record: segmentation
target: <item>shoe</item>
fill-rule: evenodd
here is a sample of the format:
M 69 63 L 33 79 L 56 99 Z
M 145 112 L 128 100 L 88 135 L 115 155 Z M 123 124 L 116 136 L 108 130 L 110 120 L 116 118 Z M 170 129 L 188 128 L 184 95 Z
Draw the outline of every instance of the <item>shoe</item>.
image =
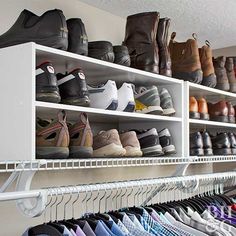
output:
M 106 41 L 95 41 L 93 42 L 89 42 L 88 45 L 88 56 L 94 58 L 105 61 L 110 62 L 114 62 L 114 58 L 115 58 L 112 45 L 110 42 Z
M 176 154 L 176 149 L 173 143 L 173 140 L 169 130 L 166 128 L 158 132 L 160 143 L 160 144 L 162 148 L 163 153 L 166 155 Z
M 134 96 L 133 92 L 132 85 L 128 83 L 123 83 L 123 84 L 118 90 L 118 105 L 117 110 L 120 111 L 130 112 L 134 112 L 135 108 L 135 103 Z
M 229 91 L 235 93 L 236 93 L 236 79 L 234 69 L 234 62 L 233 58 L 229 57 L 227 57 L 226 60 L 225 64 L 226 72 L 228 79 L 230 88 Z
M 205 120 L 209 120 L 209 116 L 208 109 L 207 101 L 203 98 L 200 98 L 198 101 L 198 111 L 200 114 L 200 119 Z
M 36 73 L 36 100 L 41 101 L 48 102 L 59 103 L 61 99 L 59 92 L 59 89 L 57 83 L 57 79 L 56 77 L 54 68 L 50 62 L 45 62 L 36 67 L 35 75 Z
M 108 131 L 101 131 L 94 137 L 93 142 L 93 156 L 96 157 L 115 157 L 124 156 L 126 153 L 126 149 L 124 149 L 122 145 L 120 140 L 118 131 L 116 129 L 112 129 Z
M 232 155 L 235 155 L 236 153 L 236 138 L 234 134 L 235 133 L 229 132 L 228 135 L 230 142 Z
M 159 12 L 144 12 L 146 13 L 141 13 L 133 15 L 128 16 L 126 25 L 125 38 L 123 44 L 128 48 L 131 61 L 131 67 L 159 74 L 159 64 L 158 47 L 156 39 L 159 19 Z
M 228 122 L 231 123 L 235 123 L 235 110 L 231 102 L 225 102 L 227 103 L 228 111 Z
M 212 156 L 213 154 L 212 144 L 210 136 L 208 133 L 209 132 L 204 131 L 202 132 L 201 133 L 202 138 L 203 142 L 203 146 L 204 154 L 206 156 Z
M 138 87 L 137 89 L 133 88 L 134 92 L 135 102 L 135 111 L 141 113 L 145 113 L 145 114 L 149 113 L 158 115 L 162 115 L 163 114 L 163 110 L 160 105 L 160 98 L 159 94 L 158 89 L 156 86 L 153 86 L 149 87 Z
M 129 67 L 131 62 L 130 59 L 130 58 L 129 54 L 128 49 L 127 47 L 122 45 L 123 46 L 117 45 L 119 46 L 113 46 L 113 50 L 115 58 L 114 59 L 114 63 Z
M 120 134 L 120 139 L 123 147 L 126 151 L 126 152 L 125 156 L 130 157 L 140 157 L 142 156 L 142 152 L 140 147 L 140 143 L 139 142 L 135 131 L 131 131 L 127 132 Z
M 87 86 L 84 73 L 83 72 L 80 68 L 78 68 L 65 75 L 61 74 L 57 74 L 58 84 L 61 96 L 62 101 L 60 101 L 64 104 L 74 105 L 79 106 L 89 106 L 90 102 Z
M 194 133 L 190 133 L 190 155 L 193 156 L 202 156 L 204 155 L 203 144 L 203 140 L 202 136 L 200 132 L 196 132 Z
M 229 82 L 226 71 L 225 66 L 225 64 L 226 60 L 224 56 L 220 56 L 222 57 L 213 58 L 213 63 L 217 80 L 217 84 L 215 88 L 225 91 L 229 91 L 230 87 Z
M 88 119 L 88 117 L 86 113 L 82 113 L 81 112 L 79 121 L 69 127 L 70 142 L 69 147 L 69 153 L 70 158 L 84 158 L 91 157 L 93 154 L 93 147 L 92 149 L 93 143 L 93 136 L 90 125 Z
M 210 118 L 210 120 L 214 121 L 223 122 L 228 122 L 228 107 L 226 101 L 221 101 L 219 102 L 214 104 L 208 103 L 208 107 Z
M 171 116 L 171 115 L 175 114 L 176 111 L 175 110 L 173 106 L 173 101 L 171 96 L 167 89 L 163 88 L 162 87 L 160 94 L 160 105 L 163 110 L 163 115 Z
M 79 18 L 71 18 L 66 21 L 68 29 L 68 51 L 74 53 L 87 56 L 88 54 L 88 38 L 86 32 L 85 27 L 81 19 Z
M 58 159 L 67 158 L 69 155 L 69 135 L 68 128 L 66 122 L 66 117 L 65 112 L 59 112 L 58 115 L 58 120 L 52 121 L 54 120 L 43 120 L 39 118 L 37 118 L 36 129 L 36 157 L 39 159 Z
M 200 113 L 198 111 L 198 103 L 195 97 L 190 97 L 189 102 L 189 117 L 192 119 L 200 119 Z
M 116 110 L 118 106 L 118 93 L 115 81 L 108 80 L 106 83 L 107 84 L 104 84 L 97 86 L 88 85 L 88 88 L 90 100 L 90 106 L 96 108 L 111 110 Z
M 143 131 L 139 131 L 135 130 L 136 133 L 141 147 L 142 153 L 143 151 L 143 156 L 147 157 L 150 156 L 156 156 L 163 155 L 163 152 L 162 147 L 160 144 L 158 133 L 156 129 L 154 128 L 151 129 Z
M 23 10 L 18 18 L 12 27 L 6 32 L 0 36 L 0 48 L 6 47 L 28 42 L 34 42 L 38 44 L 59 49 L 66 50 L 68 45 L 68 32 L 65 17 L 62 11 L 56 9 L 54 10 L 50 10 L 46 12 L 42 15 L 38 16 L 31 12 L 27 10 Z
M 199 54 L 197 42 L 195 39 L 189 39 L 185 42 L 177 43 L 179 42 L 174 41 L 176 34 L 174 31 L 171 36 L 171 39 L 169 45 L 170 52 L 172 64 L 172 74 L 174 78 L 183 79 L 183 80 L 199 84 L 201 84 L 203 75 L 203 73 L 201 69 L 201 66 Z
M 169 33 L 170 19 L 168 18 L 162 18 L 160 19 L 159 20 L 157 34 L 157 40 L 159 51 L 159 73 L 162 75 L 172 77 L 171 64 L 170 54 L 168 46 L 168 37 Z
M 215 73 L 212 58 L 212 50 L 209 45 L 207 40 L 206 43 L 208 45 L 204 45 L 202 48 L 199 48 L 199 54 L 200 58 L 201 66 L 203 73 L 203 77 L 202 82 L 201 84 L 205 86 L 214 88 L 216 86 L 217 82 Z
M 212 137 L 211 138 L 212 142 L 213 150 L 214 155 L 231 155 L 232 153 L 231 149 L 231 145 L 230 140 L 227 133 L 218 133 L 216 136 Z

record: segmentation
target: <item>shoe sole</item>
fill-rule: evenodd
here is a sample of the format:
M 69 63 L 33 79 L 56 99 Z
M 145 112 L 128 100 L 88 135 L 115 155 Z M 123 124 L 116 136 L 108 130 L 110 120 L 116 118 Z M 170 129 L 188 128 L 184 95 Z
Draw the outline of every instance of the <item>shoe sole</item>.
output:
M 200 119 L 203 120 L 209 120 L 209 118 L 210 118 L 208 113 L 200 113 Z
M 231 155 L 232 153 L 231 148 L 222 148 L 220 149 L 213 149 L 214 156 L 215 155 Z
M 235 123 L 235 117 L 233 116 L 228 116 L 228 122 L 231 123 Z
M 67 99 L 62 99 L 61 103 L 70 105 L 81 106 L 88 107 L 90 105 L 90 101 L 89 98 L 69 98 Z
M 93 148 L 91 147 L 75 146 L 70 146 L 69 149 L 69 157 L 73 159 L 78 158 L 78 159 L 81 158 L 85 158 L 92 157 L 93 153 Z
M 150 106 L 141 110 L 136 110 L 137 113 L 150 114 L 163 115 L 163 109 L 159 106 Z
M 176 78 L 181 79 L 185 81 L 187 81 L 198 84 L 201 84 L 202 82 L 203 77 L 203 73 L 201 69 L 197 69 L 197 70 L 190 72 L 181 72 L 173 73 L 173 77 Z
M 230 92 L 235 93 L 236 93 L 236 84 L 234 83 L 232 84 L 231 82 L 230 87 Z
M 67 147 L 37 147 L 36 150 L 36 158 L 39 159 L 64 159 L 68 158 L 69 154 L 69 148 Z
M 61 97 L 60 97 L 59 93 L 54 91 L 55 92 L 49 92 L 43 93 L 45 92 L 37 93 L 36 94 L 36 100 L 39 101 L 47 102 L 58 103 L 61 101 Z
M 206 148 L 208 149 L 204 149 L 204 155 L 207 156 L 212 156 L 213 155 L 213 151 L 212 148 Z
M 230 84 L 229 83 L 225 83 L 221 84 L 217 83 L 216 87 L 214 88 L 219 89 L 225 91 L 229 91 L 230 89 Z
M 136 147 L 127 146 L 123 148 L 127 151 L 126 152 L 125 156 L 128 157 L 141 157 L 143 154 L 140 148 Z
M 228 123 L 229 119 L 228 120 L 228 116 L 211 116 L 211 120 L 213 121 L 222 122 Z
M 159 156 L 164 154 L 162 149 L 161 145 L 156 145 L 151 147 L 145 148 L 140 149 L 142 150 L 143 154 L 144 157 L 153 156 Z
M 217 82 L 216 75 L 214 74 L 210 74 L 209 76 L 203 77 L 202 83 L 201 84 L 208 87 L 214 88 L 216 86 Z
M 236 153 L 236 148 L 231 148 L 232 155 L 235 155 Z
M 108 145 L 107 145 L 98 149 L 93 151 L 93 157 L 115 157 L 124 156 L 126 154 L 126 150 L 124 149 L 122 145 L 118 145 L 113 143 Z
M 190 149 L 190 155 L 193 156 L 203 156 L 204 154 L 204 150 L 201 148 L 197 149 Z
M 189 112 L 189 117 L 192 119 L 200 119 L 200 113 L 196 112 Z
M 169 108 L 167 109 L 163 109 L 163 115 L 166 116 L 174 115 L 176 112 L 174 108 Z
M 167 146 L 162 148 L 162 149 L 165 155 L 177 154 L 176 153 L 176 149 L 174 145 L 171 145 Z

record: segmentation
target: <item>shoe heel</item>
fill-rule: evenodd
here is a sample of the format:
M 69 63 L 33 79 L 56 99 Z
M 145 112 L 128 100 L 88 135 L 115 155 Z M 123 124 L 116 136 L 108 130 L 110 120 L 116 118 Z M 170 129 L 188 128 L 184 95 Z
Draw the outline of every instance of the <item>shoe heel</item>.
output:
M 189 117 L 192 119 L 200 119 L 200 113 L 196 112 L 189 112 Z
M 61 103 L 70 105 L 81 106 L 88 107 L 90 105 L 90 101 L 88 97 L 84 97 L 86 98 L 75 98 L 63 99 L 61 102 Z
M 113 100 L 110 105 L 105 109 L 107 110 L 116 110 L 118 106 L 118 100 Z
M 129 102 L 125 109 L 124 108 L 124 112 L 134 112 L 135 108 L 135 103 L 133 102 Z
M 39 159 L 64 159 L 68 157 L 69 155 L 69 148 L 65 147 L 37 147 L 36 150 L 36 158 Z
M 208 149 L 204 149 L 204 155 L 207 156 L 212 156 L 213 154 L 213 150 L 210 148 L 206 148 Z
M 232 153 L 231 148 L 222 148 L 220 149 L 213 149 L 214 156 L 215 155 L 231 155 Z
M 228 118 L 228 122 L 231 123 L 235 123 L 235 117 L 233 116 L 229 116 Z
M 205 113 L 200 113 L 200 119 L 205 120 L 209 120 L 209 114 Z
M 203 156 L 204 154 L 204 150 L 201 148 L 197 149 L 190 149 L 190 155 L 193 156 Z
M 93 153 L 93 148 L 91 147 L 74 146 L 73 146 L 69 147 L 69 157 L 73 159 L 84 158 L 92 157 Z

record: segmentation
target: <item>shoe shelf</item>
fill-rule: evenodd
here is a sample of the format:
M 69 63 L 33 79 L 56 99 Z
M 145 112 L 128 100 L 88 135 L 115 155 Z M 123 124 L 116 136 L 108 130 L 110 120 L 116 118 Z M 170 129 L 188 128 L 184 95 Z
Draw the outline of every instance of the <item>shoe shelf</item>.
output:
M 205 127 L 208 128 L 212 128 L 216 127 L 217 128 L 222 127 L 231 128 L 235 129 L 236 128 L 236 124 L 231 123 L 221 122 L 203 120 L 193 119 L 189 119 L 189 124 L 190 122 L 191 127 L 196 128 L 200 128 L 200 129 Z

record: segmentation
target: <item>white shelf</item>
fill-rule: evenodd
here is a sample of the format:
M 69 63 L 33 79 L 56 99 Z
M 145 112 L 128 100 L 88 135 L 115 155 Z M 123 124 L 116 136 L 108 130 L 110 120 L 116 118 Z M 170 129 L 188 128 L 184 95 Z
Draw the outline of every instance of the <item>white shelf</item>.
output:
M 192 124 L 193 124 L 200 127 L 204 126 L 221 127 L 236 128 L 236 124 L 231 123 L 219 122 L 213 121 L 209 121 L 198 119 L 200 120 L 196 119 L 189 119 L 189 123 Z

